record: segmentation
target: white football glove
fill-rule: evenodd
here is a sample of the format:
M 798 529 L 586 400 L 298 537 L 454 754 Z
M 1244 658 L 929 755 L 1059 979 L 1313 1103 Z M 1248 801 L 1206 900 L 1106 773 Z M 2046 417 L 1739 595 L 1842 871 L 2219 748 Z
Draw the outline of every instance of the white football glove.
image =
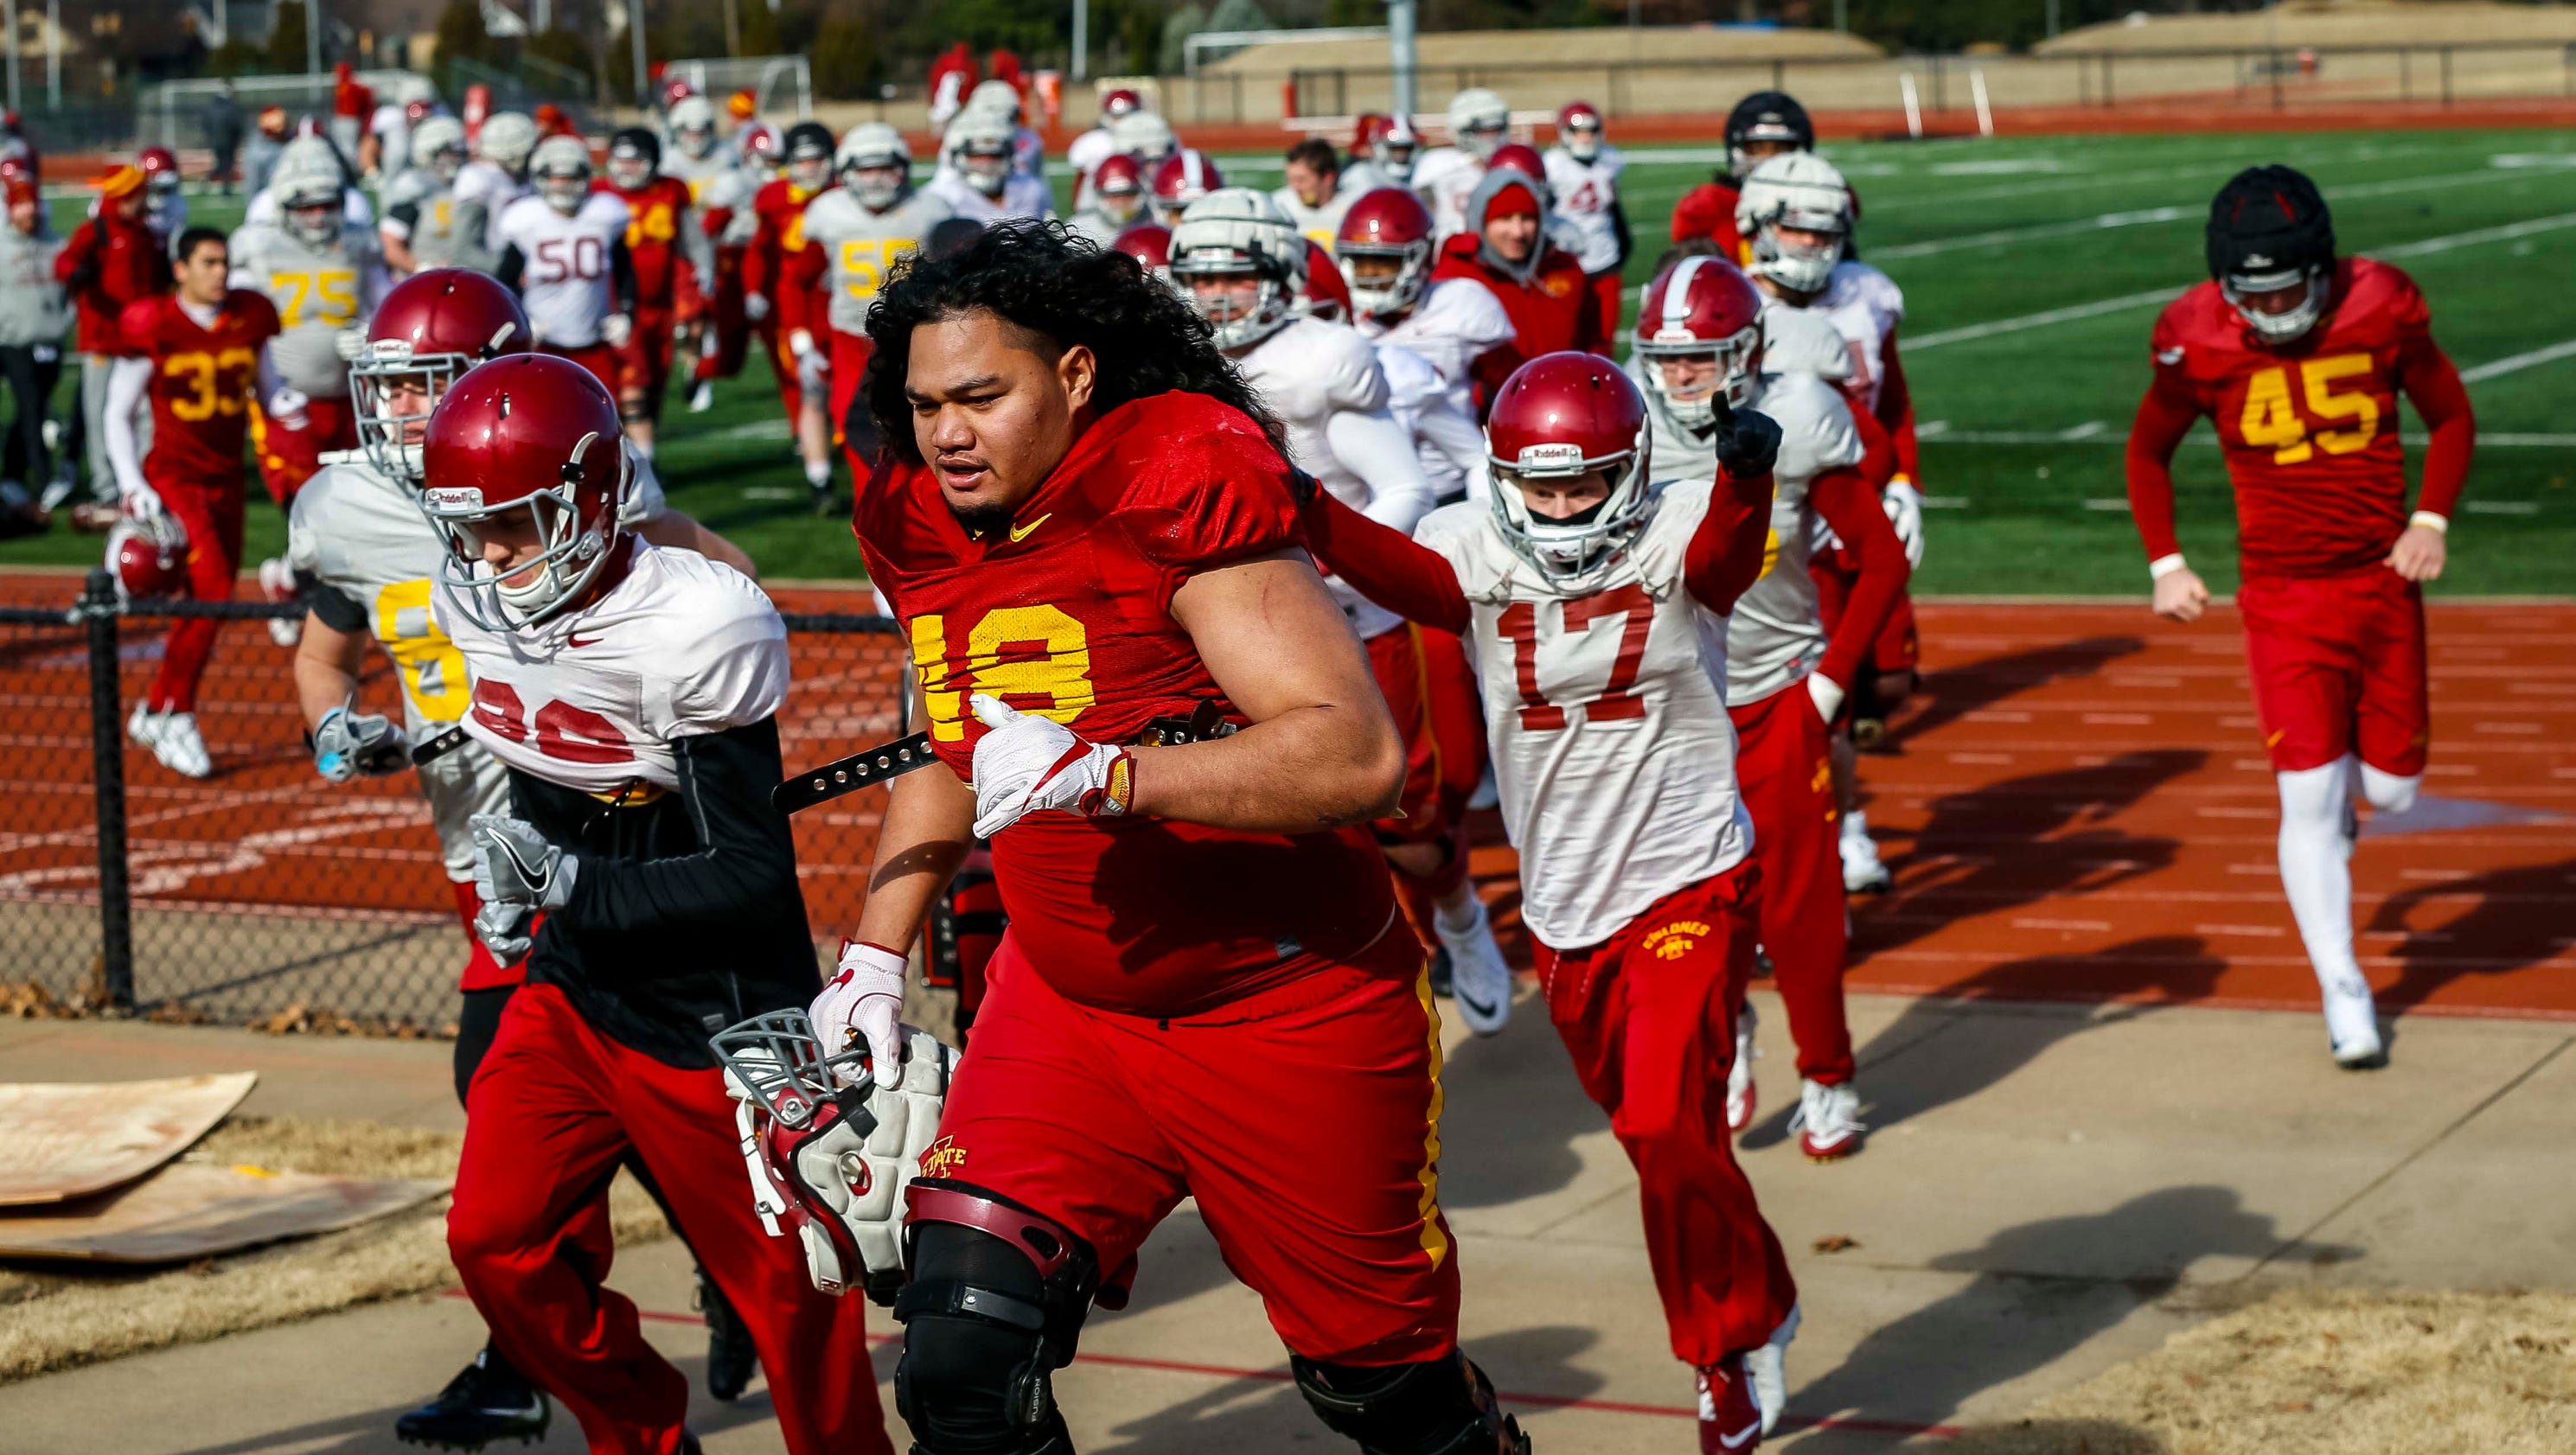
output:
M 746 320 L 752 323 L 764 322 L 771 314 L 771 301 L 764 295 L 757 293 L 747 293 L 743 301 L 744 312 Z
M 836 972 L 809 1008 L 808 1017 L 829 1054 L 837 1054 L 852 1033 L 864 1040 L 877 1086 L 892 1088 L 899 1076 L 901 1043 L 897 1023 L 903 1001 L 907 958 L 881 946 L 845 940 Z
M 1060 810 L 1093 817 L 1126 813 L 1132 794 L 1133 755 L 1122 746 L 1086 742 L 1049 718 L 1019 712 L 989 694 L 977 693 L 969 699 L 977 717 L 989 729 L 974 749 L 972 772 L 977 812 L 972 832 L 987 840 L 1033 811 Z
M 265 407 L 268 416 L 287 429 L 300 431 L 306 428 L 309 422 L 308 414 L 309 398 L 304 392 L 289 386 L 281 386 L 270 395 Z
M 345 362 L 355 363 L 369 355 L 371 342 L 365 329 L 359 328 L 345 328 L 337 331 L 334 336 L 334 348 L 339 358 Z
M 1846 689 L 1820 672 L 1811 672 L 1805 679 L 1806 690 L 1820 718 L 1830 726 L 1846 698 Z
M 375 776 L 395 772 L 409 764 L 408 747 L 404 731 L 386 716 L 356 713 L 345 707 L 336 707 L 328 711 L 312 733 L 316 769 L 328 782 L 341 783 L 359 775 Z
M 1919 567 L 1924 553 L 1923 496 L 1908 478 L 1900 476 L 1891 480 L 1882 493 L 1883 508 L 1903 546 L 1910 568 Z
M 154 488 L 142 480 L 120 481 L 120 508 L 124 515 L 139 522 L 152 522 L 160 520 L 165 515 L 165 505 Z
M 539 911 L 559 908 L 569 900 L 579 867 L 579 859 L 550 843 L 531 824 L 505 814 L 476 814 L 469 821 L 476 857 L 474 880 L 482 904 L 474 925 L 477 936 L 505 965 L 524 956 L 533 945 L 532 921 Z
M 624 348 L 632 334 L 632 318 L 624 312 L 612 312 L 603 318 L 600 325 L 601 338 L 610 348 Z

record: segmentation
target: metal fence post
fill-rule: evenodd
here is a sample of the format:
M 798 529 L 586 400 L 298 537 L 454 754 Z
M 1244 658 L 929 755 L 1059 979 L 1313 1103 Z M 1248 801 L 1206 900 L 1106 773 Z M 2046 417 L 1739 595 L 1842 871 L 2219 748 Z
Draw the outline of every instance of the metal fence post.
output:
M 125 792 L 122 768 L 122 718 L 119 677 L 118 603 L 112 576 L 104 569 L 90 570 L 78 608 L 87 632 L 101 937 L 101 976 L 108 1001 L 119 1008 L 131 1009 L 135 1002 Z

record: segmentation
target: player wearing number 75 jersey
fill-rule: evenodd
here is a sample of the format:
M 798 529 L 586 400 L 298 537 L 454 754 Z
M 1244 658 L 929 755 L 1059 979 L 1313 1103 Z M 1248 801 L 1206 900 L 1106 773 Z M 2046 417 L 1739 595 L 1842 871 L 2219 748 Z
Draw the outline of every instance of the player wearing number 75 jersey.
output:
M 1449 505 L 1423 520 L 1416 543 L 1316 490 L 1304 512 L 1317 556 L 1360 592 L 1413 620 L 1467 635 L 1477 655 L 1504 821 L 1521 859 L 1524 916 L 1551 1018 L 1639 1171 L 1647 1240 L 1675 1354 L 1699 1372 L 1703 1450 L 1749 1448 L 1782 1401 L 1780 1354 L 1794 1328 L 1795 1291 L 1784 1258 L 1731 1151 L 1724 1102 L 1733 1006 L 1752 965 L 1760 875 L 1751 858 L 1754 829 L 1735 785 L 1735 740 L 1724 697 L 1726 638 L 1700 629 L 1703 610 L 1725 616 L 1763 568 L 1780 428 L 1764 415 L 1717 410 L 1710 477 L 1656 484 L 1642 391 L 1609 360 L 1566 351 L 1527 362 L 1499 388 L 1486 430 L 1494 484 L 1489 502 Z
M 376 231 L 350 222 L 343 212 L 343 175 L 326 156 L 285 163 L 268 189 L 280 204 L 278 221 L 247 224 L 230 240 L 231 285 L 265 293 L 278 312 L 281 331 L 268 350 L 252 432 L 254 448 L 270 493 L 284 507 L 321 465 L 321 454 L 357 446 L 342 338 L 363 329 L 389 284 Z
M 2321 987 L 2333 1058 L 2348 1069 L 2386 1064 L 2372 996 L 2354 955 L 2350 905 L 2355 793 L 2384 813 L 2411 806 L 2427 761 L 2429 716 L 2422 583 L 2441 574 L 2449 515 L 2464 483 L 2474 447 L 2474 419 L 2459 372 L 2430 336 L 2428 306 L 2411 277 L 2369 258 L 2336 258 L 2329 210 L 2311 180 L 2286 166 L 2240 172 L 2215 197 L 2205 237 L 2211 279 L 2167 306 L 2152 334 L 2154 377 L 2131 430 L 2126 463 L 2130 503 L 2150 561 L 2154 610 L 2178 622 L 2198 619 L 2211 595 L 2185 562 L 2177 536 L 2169 459 L 2196 417 L 2210 415 L 2220 438 L 2238 509 L 2241 571 L 2239 597 L 2258 723 L 2282 796 L 2278 857 L 2286 895 Z M 2409 516 L 2397 402 L 2401 391 L 2429 427 L 2421 491 Z
M 839 186 L 813 197 L 803 212 L 804 249 L 787 255 L 778 302 L 781 329 L 805 390 L 817 394 L 828 388 L 828 426 L 852 466 L 854 481 L 865 483 L 875 465 L 875 430 L 865 409 L 852 410 L 871 349 L 866 334 L 866 314 L 897 260 L 913 252 L 952 211 L 938 196 L 911 188 L 909 145 L 893 126 L 872 122 L 853 127 L 840 143 L 834 161 Z M 814 304 L 828 299 L 818 318 Z

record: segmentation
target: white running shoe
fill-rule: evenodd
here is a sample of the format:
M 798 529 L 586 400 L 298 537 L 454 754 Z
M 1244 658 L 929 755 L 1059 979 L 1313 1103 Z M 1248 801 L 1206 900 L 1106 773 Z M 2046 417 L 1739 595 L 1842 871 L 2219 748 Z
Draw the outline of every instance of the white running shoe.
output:
M 2371 1070 L 2384 1068 L 2389 1062 L 2376 1022 L 2375 1003 L 2368 984 L 2357 976 L 2338 976 L 2323 987 L 2323 1006 L 2334 1061 L 2345 1070 Z
M 1884 893 L 1892 888 L 1892 875 L 1880 859 L 1875 842 L 1869 835 L 1865 812 L 1856 809 L 1843 816 L 1840 828 L 1839 849 L 1847 893 Z
M 204 779 L 212 776 L 211 758 L 191 712 L 171 712 L 163 715 L 153 747 L 156 757 L 166 767 L 189 778 Z
M 1453 927 L 1439 911 L 1432 915 L 1435 933 L 1451 960 L 1451 996 L 1468 1028 L 1480 1037 L 1500 1033 L 1510 1017 L 1513 988 L 1511 972 L 1495 942 L 1481 897 L 1469 895 L 1473 915 L 1465 925 Z
M 1821 1162 L 1841 1159 L 1859 1150 L 1861 1133 L 1867 1129 L 1858 1117 L 1859 1103 L 1856 1088 L 1849 1083 L 1827 1086 L 1811 1080 L 1802 1080 L 1800 1108 L 1791 1117 L 1790 1130 L 1798 1132 L 1801 1149 L 1809 1159 Z
M 268 558 L 260 564 L 257 575 L 264 598 L 272 604 L 294 602 L 299 595 L 292 566 L 283 558 Z M 280 646 L 292 647 L 300 642 L 302 619 L 298 617 L 270 617 L 265 624 L 273 641 Z
M 712 408 L 714 401 L 714 393 L 711 381 L 703 381 L 697 384 L 692 394 L 688 408 L 691 413 L 706 413 Z
M 1761 1420 L 1761 1433 L 1767 1437 L 1774 1432 L 1784 1411 L 1786 1398 L 1785 1351 L 1796 1335 L 1802 1322 L 1802 1309 L 1795 1305 L 1764 1345 L 1745 1353 L 1744 1367 Z
M 1730 1134 L 1741 1135 L 1754 1121 L 1758 1098 L 1752 1064 L 1757 1052 L 1755 1044 L 1756 1010 L 1748 1000 L 1740 1014 L 1735 1036 L 1735 1054 L 1729 1069 L 1726 1097 L 1726 1115 Z
M 138 703 L 127 720 L 126 731 L 130 740 L 137 746 L 157 751 L 158 744 L 166 714 L 153 711 L 145 703 Z

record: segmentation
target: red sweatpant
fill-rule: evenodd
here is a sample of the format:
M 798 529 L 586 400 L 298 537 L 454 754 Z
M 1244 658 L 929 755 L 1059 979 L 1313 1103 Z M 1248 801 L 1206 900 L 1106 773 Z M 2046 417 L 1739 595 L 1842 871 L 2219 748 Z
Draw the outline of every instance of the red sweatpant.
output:
M 1440 1035 L 1420 949 L 1394 925 L 1366 953 L 1192 1018 L 1163 1020 L 1083 1008 L 1057 995 L 1007 932 L 988 969 L 989 992 L 975 1023 L 970 1064 L 956 1079 L 923 1173 L 952 1177 L 999 1193 L 1060 1221 L 1092 1244 L 1104 1269 L 1118 1269 L 1181 1198 L 1193 1196 L 1231 1271 L 1262 1296 L 1272 1325 L 1288 1349 L 1311 1359 L 1369 1367 L 1431 1359 L 1454 1348 L 1460 1289 L 1451 1236 L 1437 1202 Z
M 715 249 L 716 283 L 710 314 L 718 345 L 714 353 L 702 353 L 693 373 L 696 382 L 739 375 L 747 357 L 750 329 L 744 310 L 744 290 L 741 277 L 744 246 L 719 244 Z
M 187 535 L 186 566 L 190 599 L 228 602 L 233 596 L 243 543 L 244 482 L 238 472 L 226 481 L 208 482 L 162 477 L 149 480 L 168 512 L 180 521 Z M 209 659 L 221 623 L 204 617 L 175 620 L 165 640 L 162 662 L 146 698 L 146 706 L 155 711 L 194 712 L 198 686 Z
M 1738 789 L 1755 825 L 1755 855 L 1762 881 L 1758 918 L 1760 943 L 1767 950 L 1785 1007 L 1802 1077 L 1828 1085 L 1849 1081 L 1854 1070 L 1842 988 L 1850 926 L 1837 844 L 1837 813 L 1828 757 L 1827 729 L 1803 683 L 1794 683 L 1758 701 L 1729 708 L 1738 738 L 1736 765 Z
M 613 399 L 618 396 L 621 373 L 618 351 L 605 343 L 599 342 L 584 346 L 539 345 L 541 352 L 568 359 L 581 365 L 597 378 Z
M 558 987 L 533 983 L 514 993 L 468 1091 L 466 1136 L 447 1225 L 450 1256 L 506 1357 L 577 1416 L 592 1451 L 616 1455 L 674 1455 L 682 1434 L 688 1394 L 687 1378 L 643 1340 L 634 1303 L 604 1286 L 610 1258 L 584 1218 L 623 1157 L 635 1155 L 657 1183 L 692 1250 L 750 1328 L 788 1449 L 796 1455 L 890 1455 L 865 1339 L 864 1298 L 832 1298 L 811 1288 L 796 1239 L 767 1237 L 754 1214 L 720 1071 L 677 1069 L 613 1041 L 586 1024 Z
M 640 404 L 648 417 L 658 417 L 673 361 L 675 318 L 671 306 L 637 306 L 632 317 L 632 328 L 626 344 L 616 349 L 618 381 L 613 390 L 622 407 Z
M 2275 771 L 2299 771 L 2324 766 L 2351 752 L 2373 768 L 2402 777 L 2424 773 L 2429 747 L 2429 695 L 2426 632 L 2421 587 L 2378 565 L 2361 572 L 2331 577 L 2248 576 L 2239 584 L 2238 608 L 2246 630 L 2249 674 L 2264 746 Z
M 1731 1148 L 1722 1093 L 1733 1048 L 1732 1009 L 1750 972 L 1760 870 L 1748 863 L 1665 896 L 1604 944 L 1564 951 L 1534 942 L 1535 963 L 1551 1013 L 1586 1092 L 1604 1109 L 1638 1173 L 1646 1243 L 1676 1357 L 1697 1368 L 1764 1343 L 1796 1302 L 1794 1279 Z
M 1872 646 L 1869 661 L 1880 674 L 1891 674 L 1915 670 L 1919 664 L 1919 636 L 1915 611 L 1909 591 L 1901 591 Z M 1859 569 L 1857 555 L 1848 546 L 1817 553 L 1808 570 L 1818 592 L 1820 622 L 1829 634 L 1838 627 L 1843 607 L 1857 582 Z
M 302 485 L 320 469 L 322 452 L 354 449 L 358 446 L 353 405 L 347 398 L 308 400 L 303 428 L 289 428 L 255 408 L 251 417 L 253 446 L 266 487 L 281 509 L 287 508 Z
M 870 338 L 833 328 L 829 333 L 830 394 L 828 420 L 831 440 L 843 451 L 852 470 L 854 498 L 872 479 L 872 464 L 862 447 L 867 441 L 852 442 L 845 427 L 858 392 L 872 348 Z

